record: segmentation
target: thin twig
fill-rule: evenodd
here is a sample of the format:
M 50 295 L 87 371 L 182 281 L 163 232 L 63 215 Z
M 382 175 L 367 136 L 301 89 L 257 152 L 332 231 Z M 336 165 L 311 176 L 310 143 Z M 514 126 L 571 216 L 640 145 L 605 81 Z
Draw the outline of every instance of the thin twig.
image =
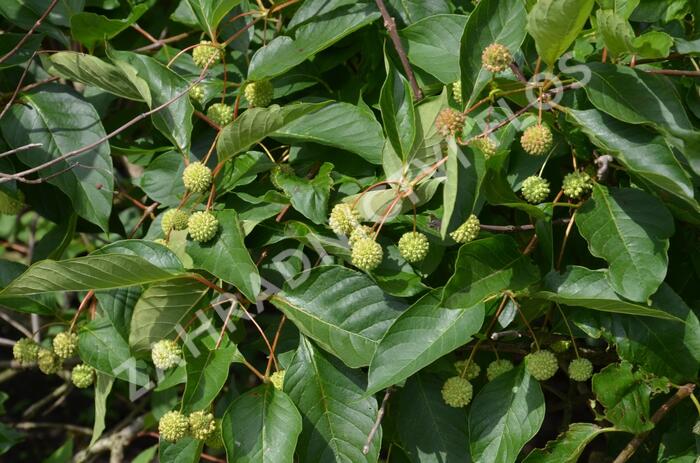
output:
M 695 388 L 695 384 L 689 383 L 680 387 L 675 394 L 671 397 L 660 407 L 659 407 L 651 418 L 651 422 L 655 425 L 658 424 L 669 411 L 680 402 L 692 394 Z M 612 463 L 624 463 L 630 459 L 641 445 L 649 434 L 649 431 L 636 435 L 618 455 Z
M 47 17 L 58 2 L 58 0 L 53 0 L 48 6 L 41 16 L 39 17 L 35 23 L 12 49 L 0 58 L 0 63 L 4 62 L 18 51 L 41 24 L 46 17 Z
M 145 46 L 135 49 L 134 52 L 142 52 L 147 51 L 161 47 L 167 44 L 181 40 L 189 36 L 191 32 L 186 32 L 167 38 L 158 40 L 155 42 Z
M 396 30 L 396 24 L 394 19 L 389 13 L 383 0 L 375 0 L 376 3 L 380 11 L 384 21 L 384 25 L 388 32 L 393 43 L 395 49 L 401 61 L 404 70 L 407 76 L 414 94 L 414 100 L 419 100 L 423 98 L 423 94 L 417 82 L 409 61 L 405 50 Z
M 386 411 L 386 407 L 392 391 L 392 387 L 386 389 L 386 391 L 380 407 L 378 411 L 377 416 L 368 436 L 366 443 L 363 447 L 362 452 L 365 456 L 369 453 L 372 442 L 381 424 L 381 422 Z
M 25 67 L 17 85 L 13 93 L 0 114 L 0 120 L 4 116 L 11 106 L 20 90 L 25 79 L 28 73 L 30 67 L 35 56 L 36 56 L 36 52 L 34 52 L 28 61 L 27 66 Z
M 29 338 L 33 337 L 31 332 L 21 324 L 12 318 L 3 311 L 0 311 L 0 317 L 9 324 L 19 331 L 24 335 Z

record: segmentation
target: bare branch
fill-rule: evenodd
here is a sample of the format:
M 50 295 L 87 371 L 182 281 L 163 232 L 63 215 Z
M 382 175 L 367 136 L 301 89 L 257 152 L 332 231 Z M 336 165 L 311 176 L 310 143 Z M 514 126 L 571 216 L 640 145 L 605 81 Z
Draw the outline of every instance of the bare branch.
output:
M 8 52 L 0 58 L 0 64 L 6 60 L 16 53 L 24 44 L 35 31 L 41 24 L 46 17 L 47 17 L 58 2 L 58 0 L 52 0 L 47 8 L 30 29 L 15 46 Z
M 380 427 L 383 417 L 385 414 L 387 404 L 389 399 L 392 392 L 392 387 L 387 388 L 379 410 L 375 421 L 371 429 L 367 439 L 366 443 L 363 447 L 362 452 L 365 456 L 369 453 L 371 444 L 377 432 Z

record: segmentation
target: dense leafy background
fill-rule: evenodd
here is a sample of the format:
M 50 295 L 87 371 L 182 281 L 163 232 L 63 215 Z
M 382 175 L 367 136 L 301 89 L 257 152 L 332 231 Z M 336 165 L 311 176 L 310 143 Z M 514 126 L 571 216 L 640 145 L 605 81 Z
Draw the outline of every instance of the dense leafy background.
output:
M 696 462 L 700 451 L 700 402 L 691 394 L 700 370 L 700 89 L 700 2 L 693 0 L 222 0 L 1 0 L 0 13 L 0 207 L 0 264 L 0 459 L 13 462 L 124 461 L 271 463 L 453 463 Z M 332 232 L 327 216 L 340 202 L 355 203 L 364 223 L 377 227 L 384 255 L 380 266 L 366 273 L 353 266 L 347 237 Z M 14 341 L 30 335 L 45 347 L 74 320 L 80 352 L 53 376 L 11 360 Z M 223 445 L 188 437 L 172 444 L 158 437 L 158 421 L 168 410 L 197 411 L 212 410 Z M 214 211 L 220 226 L 214 240 L 198 244 L 183 230 L 162 234 L 163 212 L 175 208 Z M 468 360 L 481 366 L 468 407 L 452 408 L 442 400 L 444 380 L 462 373 L 453 363 Z M 211 194 L 187 195 L 180 179 L 186 164 L 203 159 L 217 174 Z M 552 379 L 539 382 L 529 373 L 523 358 L 538 347 L 556 350 L 560 369 Z M 545 157 L 528 156 L 519 142 L 523 128 L 541 122 L 552 129 L 554 141 Z M 153 342 L 176 338 L 185 351 L 182 364 L 165 372 L 155 369 L 149 357 Z M 414 229 L 427 235 L 431 250 L 420 263 L 407 263 L 397 245 L 401 235 Z M 513 67 L 494 75 L 482 67 L 482 50 L 497 41 L 513 54 Z M 224 59 L 203 69 L 195 65 L 190 49 L 202 39 L 222 45 Z M 548 179 L 551 192 L 542 204 L 527 204 L 519 189 L 531 174 Z M 268 107 L 251 107 L 244 96 L 247 83 L 270 79 L 275 98 Z M 583 170 L 592 178 L 591 190 L 577 199 L 558 194 L 567 174 Z M 464 131 L 443 138 L 435 126 L 446 107 L 465 113 Z M 69 371 L 79 360 L 96 369 L 95 384 L 85 391 L 72 387 Z M 449 235 L 472 214 L 480 218 L 478 239 L 459 245 Z M 579 355 L 593 362 L 592 380 L 575 383 L 567 377 L 568 363 Z M 235 121 L 220 128 L 206 116 L 208 106 L 223 102 L 234 107 Z M 488 382 L 485 369 L 496 358 L 511 360 L 516 368 Z M 492 156 L 470 140 L 484 133 L 497 145 Z M 270 373 L 285 370 L 281 389 L 269 382 Z M 385 3 L 393 22 L 384 20 L 377 5 Z M 204 98 L 187 97 L 195 82 Z M 622 449 L 636 438 L 633 457 Z M 673 408 L 654 414 L 670 398 Z

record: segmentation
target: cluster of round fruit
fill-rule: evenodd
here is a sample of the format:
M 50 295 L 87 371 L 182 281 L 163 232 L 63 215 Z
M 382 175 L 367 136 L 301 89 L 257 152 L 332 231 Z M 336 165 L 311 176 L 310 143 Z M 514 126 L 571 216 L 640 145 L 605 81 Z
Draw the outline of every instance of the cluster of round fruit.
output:
M 166 238 L 172 230 L 183 230 L 187 229 L 190 236 L 195 241 L 203 243 L 209 241 L 216 235 L 219 225 L 218 219 L 209 211 L 197 211 L 189 215 L 184 211 L 178 208 L 167 210 L 162 216 L 161 223 L 161 227 Z M 192 193 L 206 193 L 209 189 L 213 180 L 211 169 L 202 163 L 197 161 L 189 164 L 184 170 L 182 177 L 185 188 Z
M 473 396 L 473 387 L 470 381 L 477 378 L 481 372 L 481 368 L 477 363 L 466 360 L 455 362 L 454 366 L 460 374 L 447 379 L 443 386 L 441 391 L 444 402 L 449 406 L 457 408 L 468 406 Z M 525 367 L 529 374 L 538 381 L 545 381 L 553 377 L 558 369 L 558 362 L 554 353 L 548 350 L 538 350 L 525 356 Z M 587 381 L 593 373 L 593 364 L 586 358 L 576 358 L 569 363 L 568 374 L 573 381 L 582 382 Z M 488 365 L 486 374 L 488 381 L 492 381 L 499 376 L 513 369 L 515 365 L 508 359 L 498 359 L 493 361 Z
M 36 364 L 43 373 L 48 375 L 58 373 L 61 369 L 63 361 L 76 355 L 78 348 L 78 336 L 74 333 L 66 331 L 57 334 L 52 341 L 51 347 L 43 347 L 30 338 L 24 338 L 17 341 L 13 347 L 13 358 L 22 365 Z M 72 368 L 71 379 L 74 385 L 79 388 L 86 388 L 92 385 L 94 381 L 95 371 L 92 367 L 83 363 L 81 363 Z
M 212 445 L 214 441 L 221 440 L 220 432 L 217 432 L 220 426 L 212 413 L 204 410 L 194 411 L 187 416 L 179 411 L 174 410 L 166 413 L 160 418 L 158 428 L 161 439 L 171 442 L 176 442 L 185 437 L 190 436 L 196 439 L 207 441 L 207 444 L 213 447 L 220 447 L 216 444 Z
M 354 266 L 365 271 L 371 271 L 381 264 L 384 253 L 382 247 L 376 240 L 374 231 L 371 227 L 361 224 L 361 218 L 359 212 L 351 205 L 344 203 L 339 203 L 332 209 L 329 219 L 329 225 L 336 234 L 347 236 L 351 252 L 351 261 Z M 398 242 L 398 249 L 402 257 L 409 263 L 419 263 L 427 256 L 430 246 L 428 238 L 425 234 L 415 231 L 403 233 Z M 449 235 L 457 242 L 464 243 L 471 241 L 477 237 L 480 229 L 479 219 L 472 214 L 464 223 Z

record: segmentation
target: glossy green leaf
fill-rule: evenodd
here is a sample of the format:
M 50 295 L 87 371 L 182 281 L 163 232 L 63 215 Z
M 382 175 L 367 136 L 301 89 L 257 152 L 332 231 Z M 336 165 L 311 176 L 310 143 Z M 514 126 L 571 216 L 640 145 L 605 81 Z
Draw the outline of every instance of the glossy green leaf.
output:
M 284 390 L 296 405 L 302 417 L 302 430 L 296 450 L 299 460 L 308 463 L 339 463 L 343 462 L 364 463 L 372 463 L 377 461 L 382 439 L 382 432 L 380 427 L 369 447 L 369 451 L 365 456 L 362 451 L 377 414 L 378 406 L 374 397 L 366 397 L 365 392 L 366 381 L 364 374 L 359 371 L 350 369 L 335 359 L 317 349 L 310 341 L 303 337 L 291 363 L 285 373 Z
M 110 39 L 114 37 L 126 29 L 138 20 L 148 9 L 150 5 L 144 4 L 136 4 L 126 19 L 111 19 L 105 16 L 89 12 L 81 12 L 70 17 L 71 33 L 74 38 L 91 50 L 102 41 Z
M 578 266 L 569 266 L 564 273 L 552 272 L 545 276 L 544 289 L 534 295 L 555 302 L 572 306 L 579 306 L 600 311 L 650 317 L 679 321 L 675 315 L 662 309 L 631 301 L 627 301 L 614 291 L 607 276 L 607 270 L 592 270 Z
M 22 64 L 26 62 L 32 57 L 33 53 L 41 47 L 41 43 L 44 37 L 42 34 L 38 33 L 30 36 L 19 50 L 0 64 L 0 69 L 3 69 Z M 5 32 L 3 35 L 3 40 L 0 44 L 0 57 L 6 54 L 16 46 L 18 42 L 24 38 L 25 33 L 14 32 Z M 3 9 L 0 6 L 0 15 Z
M 152 344 L 160 340 L 174 337 L 177 327 L 183 328 L 182 326 L 193 313 L 195 308 L 203 298 L 207 291 L 206 287 L 195 280 L 187 278 L 179 278 L 152 285 L 144 291 L 135 306 L 132 318 L 129 343 L 136 352 L 144 353 L 150 350 Z
M 605 9 L 599 9 L 596 13 L 597 32 L 601 35 L 608 52 L 613 59 L 630 52 L 632 48 L 632 41 L 635 36 L 634 30 L 625 17 L 617 13 L 613 10 Z
M 175 443 L 173 443 L 163 440 L 160 441 L 159 452 L 159 457 L 158 461 L 161 463 L 195 463 L 199 462 L 204 442 L 188 436 Z
M 239 0 L 220 0 L 216 1 L 204 0 L 187 0 L 187 1 L 199 23 L 200 27 L 208 34 L 210 38 L 217 38 L 217 29 L 222 19 L 235 7 L 242 2 Z
M 265 108 L 252 108 L 246 111 L 232 123 L 226 126 L 220 134 L 217 144 L 217 154 L 220 161 L 224 161 L 236 155 L 245 151 L 282 127 L 307 113 L 311 113 L 323 107 L 324 103 L 315 104 L 299 103 L 282 107 L 275 105 Z
M 276 389 L 272 384 L 268 383 L 257 387 L 240 396 L 232 402 L 222 420 L 222 433 L 229 461 L 233 463 L 292 463 L 298 437 L 302 430 L 302 418 L 291 399 L 283 392 Z
M 471 338 L 482 326 L 484 315 L 483 303 L 463 310 L 457 310 L 441 305 L 442 287 L 432 291 L 420 299 L 410 307 L 394 322 L 380 342 L 370 364 L 368 382 L 368 393 L 375 393 L 382 389 L 398 383 L 430 364 L 444 355 L 469 342 Z
M 130 255 L 110 254 L 89 256 L 59 261 L 45 260 L 32 265 L 22 274 L 0 292 L 0 298 L 12 296 L 29 295 L 60 291 L 75 291 L 95 289 L 110 289 L 164 281 L 178 277 L 175 273 L 159 268 L 139 257 Z
M 544 398 L 539 383 L 526 372 L 523 364 L 516 368 L 495 378 L 481 389 L 470 406 L 468 423 L 469 435 L 469 445 L 473 461 L 481 461 L 493 463 L 514 463 L 523 446 L 538 432 L 545 416 L 545 407 Z
M 448 280 L 443 293 L 442 302 L 446 307 L 467 309 L 506 289 L 513 291 L 524 288 L 538 280 L 539 273 L 528 257 L 520 252 L 516 243 L 510 236 L 500 235 L 483 239 L 476 240 L 461 247 L 458 255 L 453 276 Z
M 182 263 L 171 249 L 159 243 L 143 240 L 129 239 L 112 242 L 104 246 L 92 253 L 92 256 L 97 256 L 109 254 L 116 254 L 133 256 L 138 257 L 163 270 L 176 274 L 184 273 L 184 268 Z
M 328 202 L 333 182 L 331 175 L 334 165 L 325 161 L 320 167 L 312 179 L 299 177 L 292 172 L 286 172 L 283 170 L 276 174 L 276 181 L 289 198 L 293 207 L 314 223 L 318 224 L 322 224 L 326 222 L 328 217 Z
M 460 51 L 460 62 L 462 86 L 466 107 L 471 106 L 492 77 L 492 73 L 482 68 L 482 52 L 489 44 L 498 43 L 507 47 L 513 55 L 517 52 L 526 36 L 525 29 L 527 14 L 523 0 L 480 0 L 467 20 L 461 40 Z
M 420 373 L 408 379 L 405 386 L 396 392 L 396 408 L 394 408 L 400 441 L 413 463 L 441 463 L 446 462 L 467 463 L 471 461 L 468 454 L 467 415 L 464 409 L 451 407 L 445 404 L 441 394 L 443 381 L 435 375 Z
M 407 54 L 410 62 L 417 67 L 426 72 L 431 74 L 443 83 L 448 84 L 456 81 L 460 78 L 459 47 L 461 37 L 466 23 L 467 17 L 463 15 L 439 14 L 422 18 L 399 32 L 400 36 L 406 44 Z
M 566 432 L 559 435 L 556 440 L 548 442 L 544 449 L 536 449 L 527 456 L 523 463 L 577 463 L 588 444 L 598 436 L 603 433 L 613 431 L 615 428 L 603 428 L 597 425 L 590 423 L 574 423 L 569 426 Z
M 608 278 L 614 290 L 626 298 L 636 301 L 646 301 L 650 295 L 654 293 L 664 279 L 668 263 L 667 251 L 669 246 L 669 238 L 674 232 L 673 217 L 659 200 L 638 189 L 607 188 L 599 184 L 594 184 L 592 198 L 585 203 L 578 212 L 576 223 L 579 231 L 588 243 L 590 252 L 595 256 L 605 259 L 609 264 Z
M 480 195 L 482 186 L 486 171 L 484 158 L 469 147 L 460 147 L 451 139 L 447 145 L 446 180 L 443 190 L 444 217 L 441 226 L 441 233 L 444 238 L 466 221 L 471 214 L 477 212 L 481 200 Z
M 23 104 L 14 104 L 0 122 L 0 128 L 4 138 L 10 146 L 15 148 L 32 143 L 42 143 L 41 147 L 23 151 L 17 154 L 18 159 L 29 167 L 37 167 L 104 138 L 105 132 L 99 117 L 93 106 L 72 93 L 66 92 L 58 86 L 46 86 L 40 91 L 24 95 Z M 114 188 L 114 179 L 109 144 L 103 143 L 79 155 L 69 157 L 39 171 L 40 176 L 48 178 L 48 182 L 56 186 L 69 197 L 77 214 L 107 231 L 112 205 L 112 192 Z M 67 119 L 64 114 L 72 114 Z
M 387 60 L 387 76 L 382 87 L 380 97 L 380 106 L 385 130 L 395 152 L 399 154 L 403 160 L 407 158 L 417 138 L 416 119 L 411 88 L 407 79 L 402 76 Z
M 370 111 L 347 103 L 336 102 L 316 111 L 298 118 L 276 130 L 273 137 L 286 142 L 313 142 L 349 151 L 358 154 L 367 161 L 376 164 L 380 163 L 384 139 L 381 126 Z
M 562 54 L 567 51 L 585 25 L 594 5 L 594 0 L 538 0 L 534 7 L 530 10 L 527 20 L 527 30 L 534 39 L 539 55 L 545 63 L 551 67 Z
M 106 427 L 105 421 L 107 412 L 107 399 L 112 389 L 114 378 L 101 372 L 97 372 L 96 374 L 94 390 L 95 390 L 95 415 L 92 435 L 91 438 L 90 445 L 92 445 L 100 438 Z
M 274 296 L 271 300 L 297 327 L 302 333 L 317 342 L 320 346 L 340 359 L 349 366 L 355 368 L 369 365 L 377 346 L 391 324 L 403 311 L 406 307 L 402 301 L 386 294 L 364 274 L 347 268 L 336 266 L 321 266 L 299 274 L 287 282 L 282 291 Z
M 188 240 L 187 245 L 187 253 L 192 257 L 194 267 L 203 269 L 233 285 L 250 301 L 255 301 L 260 289 L 260 279 L 257 267 L 253 261 L 244 242 L 244 237 L 242 228 L 236 213 L 232 208 L 214 213 L 219 221 L 219 231 L 216 236 L 206 243 L 201 243 Z
M 169 151 L 160 155 L 147 166 L 143 174 L 139 179 L 139 185 L 150 198 L 168 207 L 177 207 L 185 193 L 185 189 L 183 183 L 179 181 L 173 181 L 174 178 L 180 179 L 185 168 L 183 156 L 175 151 Z
M 644 381 L 643 372 L 635 371 L 630 363 L 625 362 L 619 365 L 615 364 L 608 365 L 600 372 L 594 375 L 592 379 L 592 389 L 597 399 L 605 408 L 605 418 L 619 430 L 630 432 L 636 434 L 651 430 L 655 426 L 650 420 L 650 407 L 649 402 L 652 388 Z
M 237 347 L 225 338 L 222 345 L 217 348 L 210 343 L 197 339 L 184 350 L 185 356 L 187 379 L 182 401 L 182 409 L 184 413 L 190 413 L 198 410 L 207 409 L 221 391 L 228 378 L 230 366 L 234 361 L 238 353 Z M 214 340 L 208 337 L 204 340 Z
M 277 76 L 300 64 L 354 31 L 361 28 L 377 19 L 380 15 L 375 5 L 360 2 L 353 5 L 345 5 L 316 17 L 300 26 L 294 31 L 294 38 L 287 36 L 279 36 L 257 51 L 252 57 L 248 71 L 248 80 L 259 80 Z

